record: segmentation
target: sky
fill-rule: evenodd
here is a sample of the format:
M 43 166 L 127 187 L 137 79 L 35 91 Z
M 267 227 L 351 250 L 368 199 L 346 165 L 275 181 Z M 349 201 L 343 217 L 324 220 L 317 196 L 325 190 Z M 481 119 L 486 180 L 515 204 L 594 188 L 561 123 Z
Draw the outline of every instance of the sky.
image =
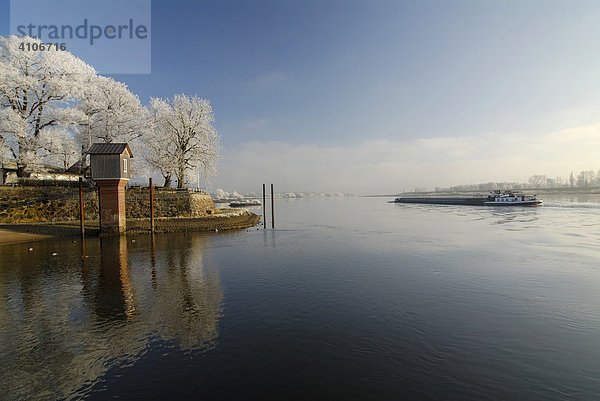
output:
M 571 171 L 600 170 L 600 3 L 596 1 L 541 1 L 259 0 L 151 1 L 151 73 L 110 75 L 123 82 L 147 105 L 151 97 L 168 97 L 181 93 L 210 99 L 215 115 L 215 126 L 222 140 L 222 158 L 210 187 L 243 192 L 260 190 L 262 182 L 273 183 L 278 191 L 352 192 L 361 194 L 394 193 L 407 190 L 494 181 L 525 181 L 533 174 L 567 178 Z M 9 0 L 0 0 L 0 35 L 9 34 Z M 102 6 L 101 0 L 88 1 L 90 11 Z M 99 49 L 98 56 L 115 57 L 111 53 Z

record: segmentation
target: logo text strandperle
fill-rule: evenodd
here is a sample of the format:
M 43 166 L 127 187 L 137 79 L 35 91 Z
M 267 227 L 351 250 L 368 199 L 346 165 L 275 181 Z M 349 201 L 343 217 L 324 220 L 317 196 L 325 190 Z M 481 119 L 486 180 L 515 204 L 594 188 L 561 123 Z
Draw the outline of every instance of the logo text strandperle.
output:
M 38 25 L 31 23 L 27 25 L 19 25 L 15 28 L 20 35 L 42 39 L 46 38 L 51 40 L 60 39 L 73 39 L 74 37 L 80 39 L 89 39 L 90 45 L 93 45 L 95 40 L 104 38 L 109 39 L 146 39 L 148 36 L 148 28 L 144 24 L 134 25 L 133 19 L 129 19 L 128 24 L 115 25 L 109 24 L 103 26 L 97 25 L 89 25 L 87 18 L 83 20 L 83 24 L 79 25 L 74 28 L 71 24 L 63 25 Z

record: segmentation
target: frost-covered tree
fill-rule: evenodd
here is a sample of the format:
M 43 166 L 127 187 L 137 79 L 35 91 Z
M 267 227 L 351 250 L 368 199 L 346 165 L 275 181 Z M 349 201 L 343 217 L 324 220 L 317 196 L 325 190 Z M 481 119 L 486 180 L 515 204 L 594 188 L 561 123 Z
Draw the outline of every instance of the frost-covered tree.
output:
M 4 137 L 0 135 L 0 166 L 1 166 L 6 163 L 13 159 L 12 156 L 11 152 L 10 147 L 6 142 L 5 138 Z
M 52 50 L 36 51 L 18 48 L 22 43 L 41 44 L 40 40 L 27 37 L 8 36 L 0 38 L 0 135 L 3 143 L 8 149 L 16 161 L 19 176 L 26 175 L 38 165 L 40 151 L 49 151 L 44 148 L 46 142 L 42 140 L 42 132 L 52 126 L 61 125 L 66 128 L 82 120 L 81 112 L 75 107 L 75 103 L 83 93 L 86 81 L 97 74 L 94 69 L 67 51 Z
M 154 123 L 152 128 L 143 139 L 143 146 L 140 147 L 141 158 L 148 166 L 147 170 L 159 171 L 164 180 L 163 186 L 167 188 L 171 187 L 173 174 L 176 170 L 177 166 L 175 155 L 175 143 L 170 136 L 162 135 Z
M 573 172 L 571 172 L 569 178 L 569 183 L 571 188 L 574 187 L 575 182 L 575 178 L 574 177 Z
M 547 178 L 546 181 L 546 188 L 557 188 L 557 183 L 556 179 L 552 178 Z
M 230 194 L 222 189 L 216 189 L 215 194 L 216 199 L 224 199 L 228 198 Z
M 151 98 L 150 106 L 153 117 L 153 127 L 152 134 L 147 136 L 144 141 L 146 147 L 152 149 L 147 159 L 148 163 L 160 170 L 165 180 L 165 186 L 170 185 L 170 180 L 173 175 L 177 178 L 177 187 L 182 188 L 185 181 L 185 174 L 187 170 L 199 168 L 203 171 L 206 179 L 216 173 L 216 163 L 219 157 L 220 145 L 219 137 L 212 124 L 214 120 L 212 108 L 209 101 L 195 96 L 177 95 L 167 100 Z
M 544 188 L 546 185 L 547 177 L 544 175 L 535 175 L 529 178 L 529 183 L 535 188 Z
M 108 77 L 96 76 L 90 78 L 89 82 L 82 96 L 82 100 L 78 107 L 85 116 L 80 128 L 83 146 L 86 150 L 92 142 L 129 142 L 141 136 L 147 128 L 149 123 L 149 113 L 141 104 L 139 98 L 128 90 L 125 84 Z
M 65 171 L 76 161 L 80 153 L 78 143 L 74 133 L 61 127 L 50 127 L 42 132 L 40 140 L 46 153 L 43 157 L 44 161 L 48 164 L 61 166 L 60 167 Z
M 582 187 L 593 185 L 596 179 L 596 175 L 594 171 L 592 170 L 585 170 L 580 172 L 580 173 L 577 177 L 577 186 Z

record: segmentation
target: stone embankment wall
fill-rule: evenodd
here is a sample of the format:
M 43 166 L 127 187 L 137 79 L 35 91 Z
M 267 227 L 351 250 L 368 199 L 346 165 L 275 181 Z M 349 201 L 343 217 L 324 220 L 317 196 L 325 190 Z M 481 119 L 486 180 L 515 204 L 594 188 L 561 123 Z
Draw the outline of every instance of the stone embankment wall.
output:
M 154 190 L 154 209 L 155 217 L 193 217 L 210 215 L 214 212 L 215 208 L 214 204 L 210 195 L 203 193 L 180 191 L 158 191 Z M 148 189 L 129 189 L 126 193 L 126 209 L 128 218 L 150 217 L 150 197 Z
M 28 223 L 79 220 L 79 195 L 78 188 L 38 186 L 32 187 L 0 187 L 0 223 Z M 194 217 L 210 215 L 216 210 L 210 194 L 182 191 L 160 191 L 154 192 L 154 205 L 155 217 Z M 149 195 L 149 189 L 126 189 L 126 202 L 127 218 L 145 218 L 150 216 Z M 98 220 L 98 198 L 95 188 L 84 188 L 84 211 L 86 220 Z
M 154 229 L 156 233 L 175 232 L 200 231 L 214 231 L 240 229 L 245 228 L 252 227 L 258 224 L 261 217 L 245 209 L 222 209 L 213 214 L 199 218 L 199 217 L 159 218 L 155 219 L 155 225 Z M 147 232 L 151 229 L 149 219 L 129 219 L 127 222 L 127 232 Z
M 79 219 L 79 193 L 77 188 L 35 186 L 37 187 L 0 187 L 0 223 L 18 223 L 64 221 Z M 95 190 L 86 189 L 84 193 L 84 211 L 86 219 L 93 219 L 98 217 L 98 211 L 97 196 Z

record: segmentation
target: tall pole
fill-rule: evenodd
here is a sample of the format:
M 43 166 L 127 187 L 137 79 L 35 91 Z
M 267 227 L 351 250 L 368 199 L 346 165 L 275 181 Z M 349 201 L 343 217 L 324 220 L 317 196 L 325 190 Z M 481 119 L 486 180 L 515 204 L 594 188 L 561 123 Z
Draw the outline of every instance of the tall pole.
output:
M 266 188 L 264 183 L 263 185 L 263 228 L 266 229 L 266 223 L 267 225 L 266 218 Z
M 153 182 L 152 178 L 149 178 L 150 194 L 150 227 L 151 233 L 154 233 L 154 201 L 153 186 Z
M 82 177 L 79 177 L 79 203 L 80 225 L 81 237 L 83 238 L 85 234 L 84 221 L 84 214 L 83 193 L 83 188 Z
M 272 217 L 272 228 L 275 228 L 274 213 L 274 192 L 273 185 L 271 182 L 271 199 Z
M 87 156 L 86 154 L 84 142 L 82 139 L 82 147 L 81 158 L 78 164 L 78 173 L 80 174 L 84 173 L 84 171 L 82 172 L 83 168 L 85 165 L 85 160 Z M 88 121 L 88 139 L 89 143 L 88 150 L 88 152 L 92 145 L 91 133 L 90 124 L 91 126 L 90 120 L 90 116 L 89 114 L 87 115 Z

